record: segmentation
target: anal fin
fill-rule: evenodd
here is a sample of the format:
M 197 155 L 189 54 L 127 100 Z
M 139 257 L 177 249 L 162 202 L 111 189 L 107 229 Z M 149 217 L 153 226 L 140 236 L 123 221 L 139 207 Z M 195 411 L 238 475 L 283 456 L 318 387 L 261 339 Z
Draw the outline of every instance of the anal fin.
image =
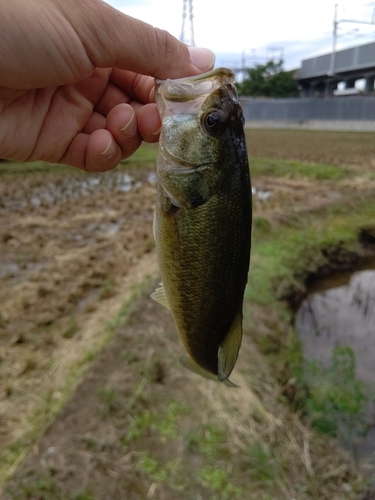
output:
M 189 370 L 203 377 L 217 382 L 219 380 L 217 376 L 205 370 L 201 367 L 187 354 L 184 354 L 179 360 L 182 365 Z M 226 386 L 231 387 L 239 387 L 227 379 L 222 381 Z
M 237 359 L 242 339 L 242 304 L 235 318 L 227 335 L 224 340 L 220 345 L 218 351 L 218 377 L 220 381 L 226 380 L 228 378 L 234 367 Z

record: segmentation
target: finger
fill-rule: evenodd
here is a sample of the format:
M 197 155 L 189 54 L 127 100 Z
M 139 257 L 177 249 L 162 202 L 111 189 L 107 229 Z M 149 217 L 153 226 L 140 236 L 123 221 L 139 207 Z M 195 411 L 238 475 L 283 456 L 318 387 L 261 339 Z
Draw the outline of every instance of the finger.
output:
M 151 102 L 155 102 L 155 85 L 154 78 L 147 76 L 138 74 L 131 71 L 121 70 L 114 68 L 111 74 L 110 79 L 118 88 L 122 89 L 127 95 L 144 104 Z
M 59 163 L 67 164 L 89 172 L 103 172 L 115 168 L 121 160 L 121 150 L 110 133 L 106 130 L 101 129 L 94 132 L 90 135 L 82 133 L 77 134 Z
M 109 82 L 104 92 L 101 97 L 95 105 L 94 110 L 107 117 L 108 112 L 116 106 L 122 103 L 128 103 L 131 99 L 127 93 L 121 88 L 115 84 Z
M 92 133 L 89 137 L 87 145 L 85 164 L 86 170 L 90 172 L 103 172 L 115 168 L 121 160 L 121 150 L 108 130 L 101 129 Z
M 158 141 L 160 133 L 161 125 L 160 115 L 157 108 L 156 104 L 151 103 L 141 107 L 136 113 L 137 123 L 139 133 L 145 142 L 153 143 Z
M 106 128 L 106 118 L 102 114 L 95 112 L 93 112 L 86 124 L 82 130 L 82 132 L 89 135 L 93 133 L 93 132 L 97 130 Z
M 142 141 L 142 139 L 138 131 L 137 124 L 136 114 L 132 106 L 125 104 L 120 104 L 110 111 L 107 117 L 106 129 L 111 133 L 121 150 L 121 158 L 123 159 L 132 155 L 140 145 Z
M 80 39 L 90 60 L 99 68 L 116 67 L 162 79 L 169 78 L 176 78 L 198 74 L 213 68 L 215 57 L 212 51 L 207 49 L 188 47 L 167 32 L 153 27 L 146 23 L 121 13 L 101 0 L 89 0 L 78 2 L 72 0 L 68 2 L 60 0 L 59 9 L 64 9 L 65 13 Z

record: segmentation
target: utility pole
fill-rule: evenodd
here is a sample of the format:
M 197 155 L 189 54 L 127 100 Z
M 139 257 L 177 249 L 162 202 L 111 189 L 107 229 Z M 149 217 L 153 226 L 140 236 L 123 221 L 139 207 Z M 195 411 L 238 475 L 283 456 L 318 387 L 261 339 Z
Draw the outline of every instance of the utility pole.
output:
M 344 19 L 338 20 L 338 14 L 337 16 L 338 8 L 338 4 L 335 4 L 334 16 L 333 27 L 333 43 L 331 56 L 330 67 L 329 71 L 328 76 L 334 76 L 335 72 L 335 63 L 337 48 L 338 28 L 340 23 L 351 23 L 360 24 L 375 25 L 375 8 L 374 8 L 372 17 L 371 22 L 361 21 L 349 19 Z
M 181 29 L 180 41 L 190 46 L 195 46 L 194 36 L 193 19 L 193 0 L 183 0 L 182 28 Z

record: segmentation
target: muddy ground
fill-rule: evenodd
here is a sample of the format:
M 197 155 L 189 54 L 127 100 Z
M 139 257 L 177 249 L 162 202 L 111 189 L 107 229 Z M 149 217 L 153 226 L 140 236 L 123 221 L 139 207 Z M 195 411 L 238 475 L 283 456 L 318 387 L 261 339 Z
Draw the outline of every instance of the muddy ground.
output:
M 0 405 L 1 481 L 5 487 L 1 499 L 162 499 L 189 498 L 348 498 L 356 480 L 348 461 L 326 437 L 310 445 L 310 431 L 278 401 L 279 389 L 248 335 L 233 379 L 242 389 L 232 393 L 183 370 L 176 360 L 183 353 L 168 312 L 148 298 L 158 281 L 152 229 L 155 188 L 154 166 L 147 159 L 135 169 L 131 164 L 103 175 L 83 174 L 69 169 L 4 165 L 0 181 Z M 258 176 L 252 180 L 257 191 L 254 197 L 254 211 L 271 220 L 281 220 L 294 211 L 314 210 L 373 188 L 374 180 L 359 177 L 339 183 L 301 178 Z M 374 159 L 372 134 L 333 134 L 337 159 L 332 159 L 331 149 L 317 146 L 327 142 L 328 133 L 306 132 L 298 141 L 292 131 L 249 131 L 249 156 L 289 158 L 344 165 L 363 170 Z M 282 454 L 283 464 L 259 450 L 256 467 L 249 451 L 261 435 L 269 443 L 282 438 L 289 444 Z M 297 484 L 277 481 L 278 468 L 289 468 L 288 475 L 304 478 Z M 263 496 L 262 482 L 274 482 L 274 496 Z M 362 141 L 362 157 L 354 145 L 353 135 Z M 340 478 L 331 484 L 330 478 Z

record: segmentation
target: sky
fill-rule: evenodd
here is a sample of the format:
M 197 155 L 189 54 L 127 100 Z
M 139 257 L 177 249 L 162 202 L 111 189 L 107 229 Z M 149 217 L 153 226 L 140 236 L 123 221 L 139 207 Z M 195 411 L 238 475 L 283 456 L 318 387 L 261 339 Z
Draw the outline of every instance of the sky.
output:
M 194 30 L 195 45 L 209 48 L 216 53 L 216 66 L 227 66 L 238 69 L 245 62 L 248 67 L 263 63 L 269 60 L 283 58 L 285 70 L 299 68 L 303 59 L 331 52 L 332 48 L 335 1 L 327 0 L 315 0 L 309 3 L 299 0 L 193 0 Z M 183 0 L 105 0 L 111 5 L 129 15 L 166 30 L 176 37 L 180 38 L 182 23 Z M 375 41 L 375 24 L 365 24 L 338 22 L 337 50 Z M 363 21 L 371 23 L 375 7 L 375 1 L 355 0 L 347 0 L 337 4 L 338 21 L 347 20 Z

